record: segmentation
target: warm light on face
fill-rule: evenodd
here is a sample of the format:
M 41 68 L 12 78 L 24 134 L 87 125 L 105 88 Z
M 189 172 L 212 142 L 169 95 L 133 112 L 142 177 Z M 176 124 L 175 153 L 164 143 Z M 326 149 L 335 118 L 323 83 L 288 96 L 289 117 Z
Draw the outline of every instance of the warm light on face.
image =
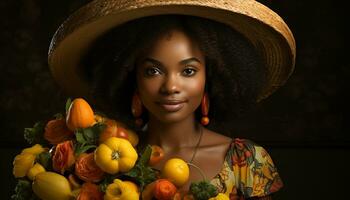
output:
M 137 85 L 141 100 L 143 104 L 150 113 L 150 117 L 154 117 L 163 122 L 167 123 L 180 121 L 194 115 L 194 112 L 200 104 L 205 88 L 205 63 L 204 56 L 193 40 L 181 31 L 177 30 L 173 30 L 161 37 L 151 45 L 151 48 L 147 49 L 143 54 L 139 56 L 137 63 Z

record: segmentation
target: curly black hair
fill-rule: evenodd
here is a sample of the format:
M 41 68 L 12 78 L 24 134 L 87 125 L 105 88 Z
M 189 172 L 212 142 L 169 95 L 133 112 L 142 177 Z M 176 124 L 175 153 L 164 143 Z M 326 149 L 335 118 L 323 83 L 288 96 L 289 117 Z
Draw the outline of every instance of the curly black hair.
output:
M 163 34 L 165 34 L 174 29 L 181 30 L 198 44 L 205 56 L 206 68 L 206 90 L 209 94 L 210 104 L 209 116 L 210 122 L 208 128 L 227 135 L 232 131 L 231 122 L 254 105 L 258 95 L 266 78 L 266 69 L 258 52 L 244 36 L 225 24 L 198 17 L 181 15 L 161 15 L 141 18 L 128 22 L 113 29 L 98 39 L 92 46 L 82 61 L 87 81 L 91 84 L 91 95 L 96 103 L 95 107 L 110 117 L 115 118 L 133 127 L 134 121 L 131 111 L 131 99 L 136 87 L 136 76 L 135 61 L 139 53 Z M 200 119 L 200 109 L 196 109 L 196 117 Z

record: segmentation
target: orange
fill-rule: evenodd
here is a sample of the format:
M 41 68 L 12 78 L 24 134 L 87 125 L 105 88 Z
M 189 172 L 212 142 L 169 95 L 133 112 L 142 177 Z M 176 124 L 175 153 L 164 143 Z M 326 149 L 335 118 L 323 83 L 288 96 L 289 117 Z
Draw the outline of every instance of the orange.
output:
M 163 177 L 169 180 L 173 183 L 178 187 L 180 187 L 186 183 L 188 181 L 189 177 L 189 168 L 187 163 L 183 160 L 179 158 L 173 158 L 168 160 L 167 160 L 163 167 L 163 168 L 161 171 Z

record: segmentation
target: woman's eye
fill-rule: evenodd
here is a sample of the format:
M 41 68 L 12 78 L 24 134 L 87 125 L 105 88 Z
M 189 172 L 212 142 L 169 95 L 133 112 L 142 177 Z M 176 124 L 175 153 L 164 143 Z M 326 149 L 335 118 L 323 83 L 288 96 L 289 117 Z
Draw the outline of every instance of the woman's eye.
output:
M 192 68 L 186 68 L 183 72 L 184 75 L 187 76 L 193 76 L 196 72 L 196 70 Z
M 155 75 L 160 74 L 160 70 L 158 68 L 154 67 L 149 67 L 151 68 L 147 68 L 145 71 L 145 74 L 149 76 L 151 76 Z

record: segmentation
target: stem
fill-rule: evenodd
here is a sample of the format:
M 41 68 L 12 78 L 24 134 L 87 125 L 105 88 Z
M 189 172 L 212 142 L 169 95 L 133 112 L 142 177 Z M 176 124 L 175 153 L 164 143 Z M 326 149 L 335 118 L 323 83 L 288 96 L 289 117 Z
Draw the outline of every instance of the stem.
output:
M 192 163 L 186 162 L 187 164 L 191 166 L 196 168 L 199 172 L 201 175 L 203 179 L 203 180 L 207 180 L 207 178 L 201 169 L 196 165 Z
M 113 151 L 112 154 L 112 160 L 118 160 L 120 157 L 120 152 L 118 151 Z

